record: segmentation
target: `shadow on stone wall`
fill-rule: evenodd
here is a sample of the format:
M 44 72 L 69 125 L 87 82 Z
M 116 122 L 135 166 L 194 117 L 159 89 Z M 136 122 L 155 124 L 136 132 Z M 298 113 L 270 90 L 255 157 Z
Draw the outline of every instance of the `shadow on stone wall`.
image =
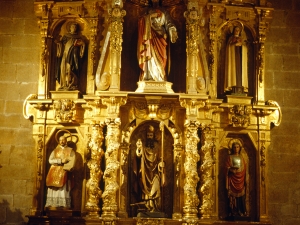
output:
M 14 209 L 12 212 L 9 202 L 6 200 L 2 200 L 2 202 L 0 202 L 0 225 L 10 224 L 11 225 L 25 225 L 26 223 L 24 220 L 23 216 L 23 212 L 19 209 Z

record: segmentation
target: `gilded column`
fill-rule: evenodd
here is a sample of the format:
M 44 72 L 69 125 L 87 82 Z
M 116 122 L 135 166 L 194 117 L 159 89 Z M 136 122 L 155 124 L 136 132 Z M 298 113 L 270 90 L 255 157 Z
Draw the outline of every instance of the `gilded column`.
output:
M 102 217 L 116 217 L 116 213 L 118 212 L 117 196 L 117 192 L 119 188 L 119 185 L 117 180 L 118 176 L 118 171 L 120 166 L 120 162 L 118 160 L 118 156 L 120 144 L 120 125 L 121 123 L 119 118 L 114 119 L 106 119 L 105 124 L 107 125 L 107 129 L 106 144 L 107 148 L 105 154 L 106 163 L 106 167 L 103 178 L 105 183 L 104 191 L 102 195 L 103 203 L 102 213 Z
M 197 146 L 199 141 L 199 138 L 197 133 L 199 124 L 197 121 L 193 121 L 187 120 L 185 124 L 185 136 L 186 140 L 185 153 L 184 171 L 185 173 L 184 192 L 184 196 L 183 219 L 190 219 L 197 218 L 198 210 L 197 208 L 200 202 L 196 191 L 197 184 L 199 180 L 197 169 L 197 163 L 200 159 L 198 152 Z
M 214 202 L 213 197 L 214 194 L 213 189 L 215 181 L 214 174 L 213 174 L 215 163 L 215 158 L 216 148 L 214 144 L 214 141 L 211 136 L 211 128 L 205 125 L 202 129 L 202 137 L 203 141 L 201 149 L 203 156 L 202 163 L 200 168 L 201 176 L 201 186 L 199 190 L 202 202 L 202 203 L 199 209 L 200 210 L 201 218 L 204 219 L 209 219 L 212 217 L 213 209 Z
M 122 38 L 123 30 L 123 18 L 126 14 L 126 11 L 122 9 L 123 4 L 121 0 L 115 0 L 113 8 L 109 10 L 110 24 L 111 37 L 110 38 L 110 68 L 111 80 L 110 91 L 119 91 L 120 89 L 120 79 L 121 59 L 122 44 L 123 40 Z
M 102 213 L 102 217 L 111 218 L 115 218 L 119 208 L 117 197 L 120 186 L 120 178 L 119 169 L 121 164 L 119 160 L 121 160 L 119 156 L 121 155 L 120 151 L 121 139 L 120 135 L 121 135 L 120 127 L 121 121 L 119 115 L 120 106 L 126 103 L 125 96 L 119 95 L 121 96 L 111 96 L 103 97 L 102 103 L 107 106 L 107 118 L 104 123 L 107 125 L 106 146 L 105 158 L 106 162 L 106 167 L 103 178 L 105 183 L 104 191 L 102 195 L 103 203 Z
M 104 152 L 102 148 L 103 138 L 104 140 L 102 127 L 98 124 L 94 124 L 92 128 L 92 133 L 90 137 L 89 142 L 87 147 L 91 157 L 87 164 L 87 165 L 90 170 L 90 177 L 86 184 L 87 194 L 87 201 L 85 206 L 88 213 L 89 217 L 99 217 L 99 210 L 100 212 L 99 201 L 103 191 L 99 188 L 99 184 L 101 180 L 103 173 L 101 169 L 101 163 Z

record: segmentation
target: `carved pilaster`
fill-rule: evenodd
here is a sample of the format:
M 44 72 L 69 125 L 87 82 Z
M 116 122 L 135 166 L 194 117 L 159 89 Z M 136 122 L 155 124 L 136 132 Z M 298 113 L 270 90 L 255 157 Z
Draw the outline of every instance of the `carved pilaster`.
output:
M 120 126 L 121 122 L 119 118 L 114 119 L 106 119 L 105 124 L 107 125 L 107 129 L 106 144 L 107 148 L 105 154 L 106 164 L 106 168 L 104 172 L 105 190 L 103 193 L 102 198 L 103 200 L 102 217 L 116 217 L 116 213 L 118 212 L 117 193 L 119 188 L 118 179 L 118 172 L 120 165 L 118 158 L 120 143 Z
M 216 97 L 217 95 L 216 89 L 217 81 L 216 63 L 217 61 L 216 47 L 217 39 L 217 27 L 218 29 L 217 19 L 221 10 L 218 5 L 212 5 L 210 6 L 210 10 L 209 31 L 209 38 L 210 42 L 209 49 L 209 62 L 210 78 L 211 86 L 210 95 Z
M 187 68 L 186 72 L 187 82 L 187 93 L 189 94 L 193 94 L 197 93 L 196 85 L 196 81 L 198 74 L 198 69 L 200 65 L 199 64 L 198 59 L 199 61 L 199 51 L 198 44 L 200 28 L 199 27 L 199 18 L 200 18 L 198 10 L 198 4 L 194 2 L 189 2 L 188 7 L 188 11 L 185 12 L 186 22 L 186 42 L 187 62 Z
M 174 141 L 174 172 L 175 170 L 174 177 L 174 192 L 173 197 L 174 195 L 173 207 L 173 211 L 172 218 L 175 219 L 182 219 L 182 215 L 181 210 L 183 206 L 183 202 L 181 196 L 181 190 L 183 182 L 182 178 L 181 178 L 184 171 L 183 170 L 183 162 L 184 154 L 183 149 L 184 151 L 184 146 L 178 143 L 176 145 L 176 141 Z
M 88 67 L 88 74 L 92 75 L 91 76 L 90 79 L 87 79 L 87 93 L 94 93 L 95 89 L 95 77 L 96 69 L 99 58 L 98 52 L 97 51 L 99 47 L 98 39 L 99 29 L 98 30 L 99 23 L 99 19 L 100 9 L 98 4 L 100 3 L 96 2 L 86 2 L 84 5 L 85 10 L 88 12 L 87 19 L 89 23 L 89 57 L 88 55 L 89 59 L 88 61 L 90 65 Z
M 115 3 L 112 8 L 112 9 L 109 10 L 110 24 L 110 29 L 111 33 L 110 40 L 110 51 L 111 55 L 110 62 L 110 68 L 111 80 L 110 91 L 119 91 L 120 89 L 120 78 L 121 58 L 122 44 L 123 40 L 122 36 L 123 32 L 123 18 L 126 14 L 126 11 L 122 9 L 122 2 L 121 0 L 119 1 L 115 1 Z
M 43 185 L 43 179 L 44 169 L 43 164 L 44 146 L 45 148 L 44 141 L 44 136 L 42 133 L 38 133 L 36 137 L 37 144 L 36 161 L 36 179 L 34 187 L 34 195 L 32 209 L 31 207 L 30 214 L 33 215 L 40 215 L 42 211 L 43 208 L 42 201 L 40 201 L 43 195 L 41 192 Z
M 86 209 L 88 212 L 89 217 L 99 217 L 99 210 L 100 212 L 99 203 L 100 199 L 103 191 L 99 188 L 99 184 L 102 177 L 103 173 L 101 169 L 101 163 L 104 152 L 102 148 L 103 138 L 104 140 L 102 128 L 99 124 L 94 124 L 92 128 L 92 133 L 89 138 L 88 146 L 87 147 L 91 157 L 88 162 L 87 165 L 90 171 L 90 177 L 86 183 L 87 195 L 87 201 L 85 205 Z
M 202 17 L 203 6 L 199 6 L 199 1 L 188 1 L 188 10 L 183 14 L 186 18 L 186 40 L 187 48 L 186 46 L 187 58 L 187 68 L 186 72 L 187 82 L 187 94 L 193 94 L 197 93 L 205 94 L 208 79 L 208 71 L 206 59 L 203 49 L 204 49 L 203 43 L 203 39 L 200 27 L 204 25 L 204 20 Z
M 198 126 L 200 125 L 197 121 L 193 121 L 187 120 L 185 124 L 186 145 L 185 150 L 185 155 L 184 170 L 185 174 L 184 191 L 184 201 L 183 214 L 183 218 L 197 218 L 198 209 L 197 208 L 200 202 L 196 191 L 197 184 L 199 180 L 197 169 L 197 163 L 200 159 L 198 152 L 197 146 L 199 141 L 198 133 Z
M 127 200 L 127 186 L 129 185 L 128 180 L 128 155 L 130 147 L 129 138 L 130 140 L 131 133 L 134 129 L 134 127 L 130 126 L 126 131 L 122 131 L 122 139 L 120 147 L 120 155 L 121 153 L 120 160 L 120 168 L 119 183 L 120 187 L 119 192 L 119 206 L 118 217 L 126 218 L 128 217 L 127 208 L 126 210 Z
M 268 145 L 269 147 L 269 142 L 266 138 L 262 138 L 262 137 L 266 137 L 266 133 L 262 132 L 260 135 L 261 137 L 261 141 L 260 139 L 259 145 L 260 163 L 259 161 L 260 169 L 260 215 L 260 220 L 263 221 L 269 221 L 268 214 L 267 194 L 266 183 L 267 185 L 266 168 L 267 164 L 266 155 L 267 154 L 266 152 Z
M 39 25 L 41 38 L 40 59 L 39 83 L 38 94 L 39 98 L 48 98 L 49 78 L 49 72 L 48 68 L 50 57 L 50 49 L 48 45 L 49 33 L 49 27 L 51 23 L 50 18 L 51 20 L 51 10 L 53 2 L 52 1 L 48 1 L 46 2 L 35 2 L 35 11 L 37 18 L 38 16 L 38 21 Z
M 269 28 L 269 24 L 272 18 L 271 14 L 273 10 L 272 8 L 256 7 L 258 15 L 258 45 L 258 52 L 257 57 L 258 63 L 257 61 L 258 85 L 257 94 L 258 98 L 257 100 L 259 104 L 264 104 L 264 86 L 265 66 L 265 47 L 266 35 Z
M 208 219 L 212 217 L 213 211 L 213 205 L 215 204 L 214 199 L 215 193 L 213 192 L 214 188 L 215 180 L 214 174 L 215 170 L 215 161 L 216 147 L 214 143 L 214 140 L 211 133 L 211 127 L 205 126 L 202 129 L 202 146 L 201 148 L 203 156 L 202 163 L 200 168 L 201 176 L 201 181 L 200 194 L 202 201 L 202 203 L 199 210 L 200 210 L 201 218 L 204 219 Z

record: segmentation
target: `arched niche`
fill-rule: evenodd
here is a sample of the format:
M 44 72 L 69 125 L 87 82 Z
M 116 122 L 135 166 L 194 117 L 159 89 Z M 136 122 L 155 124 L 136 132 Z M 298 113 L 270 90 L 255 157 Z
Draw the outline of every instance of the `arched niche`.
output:
M 123 24 L 124 28 L 123 32 L 122 55 L 122 61 L 120 86 L 122 91 L 135 91 L 137 88 L 137 82 L 139 81 L 140 71 L 137 55 L 138 31 L 138 19 L 147 12 L 147 1 L 141 1 L 131 0 L 124 3 L 124 9 L 126 13 Z M 162 5 L 169 13 L 177 29 L 179 37 L 175 43 L 168 42 L 169 49 L 168 56 L 171 60 L 167 66 L 165 71 L 169 71 L 167 81 L 174 83 L 173 84 L 172 89 L 176 92 L 184 93 L 186 90 L 186 27 L 184 13 L 186 10 L 186 6 L 182 0 L 177 0 L 175 1 L 163 1 Z
M 163 139 L 163 157 L 165 165 L 165 184 L 162 188 L 161 186 L 162 204 L 161 211 L 165 213 L 169 219 L 172 217 L 173 209 L 173 195 L 174 179 L 173 150 L 173 146 L 174 140 L 170 131 L 166 127 L 164 130 L 164 134 L 163 138 L 159 126 L 159 121 L 152 120 L 150 121 L 146 121 L 138 125 L 131 135 L 130 140 L 130 147 L 128 157 L 128 176 L 129 180 L 128 185 L 128 200 L 127 204 L 128 214 L 129 217 L 136 217 L 138 213 L 139 205 L 131 205 L 140 202 L 142 202 L 140 189 L 138 186 L 136 174 L 136 154 L 137 146 L 136 144 L 139 138 L 144 143 L 145 143 L 147 132 L 147 130 L 151 125 L 154 129 L 154 136 L 157 141 L 158 150 L 158 156 L 161 160 L 162 153 L 161 148 Z
M 46 178 L 50 168 L 49 157 L 51 153 L 58 145 L 59 136 L 64 135 L 67 139 L 67 145 L 74 150 L 76 159 L 74 167 L 70 174 L 72 177 L 72 187 L 70 192 L 71 200 L 71 210 L 80 212 L 83 208 L 82 196 L 84 192 L 83 189 L 85 177 L 85 163 L 86 165 L 85 158 L 85 147 L 84 149 L 85 144 L 82 135 L 77 128 L 72 128 L 68 129 L 64 128 L 60 129 L 55 127 L 49 134 L 49 138 L 46 144 L 45 160 L 44 167 L 44 172 L 45 170 L 43 181 L 44 186 L 43 190 L 44 190 L 43 196 L 42 203 L 44 210 L 48 210 L 45 208 L 47 192 Z
M 59 74 L 61 59 L 62 57 L 59 56 L 58 49 L 58 44 L 62 39 L 64 35 L 68 34 L 70 28 L 70 24 L 75 23 L 78 25 L 77 35 L 76 36 L 84 41 L 85 45 L 83 56 L 79 59 L 78 63 L 79 67 L 79 74 L 77 78 L 78 88 L 77 88 L 82 94 L 86 93 L 87 80 L 88 66 L 88 61 L 89 41 L 88 36 L 89 30 L 89 26 L 88 22 L 84 19 L 75 17 L 66 17 L 56 21 L 52 25 L 49 32 L 52 38 L 50 39 L 48 44 L 49 48 L 49 77 L 50 75 L 49 84 L 49 91 L 57 91 L 60 86 L 57 76 L 58 72 Z M 64 51 L 64 45 L 63 45 L 62 51 Z
M 249 26 L 245 21 L 237 20 L 231 20 L 233 21 L 228 21 L 224 23 L 218 28 L 217 37 L 217 94 L 218 98 L 222 98 L 231 93 L 226 89 L 225 80 L 227 75 L 226 71 L 230 60 L 228 56 L 228 50 L 227 48 L 229 39 L 233 35 L 234 27 L 238 25 L 241 29 L 241 37 L 243 42 L 243 46 L 246 48 L 247 52 L 246 54 L 247 58 L 243 63 L 242 67 L 247 67 L 245 70 L 247 74 L 248 90 L 244 91 L 247 96 L 255 96 L 256 90 L 255 92 L 256 72 L 256 59 L 257 49 L 256 51 L 257 46 L 255 45 L 256 35 L 254 29 Z
M 221 220 L 230 220 L 234 218 L 229 216 L 229 202 L 228 195 L 226 187 L 226 175 L 227 177 L 226 162 L 228 157 L 230 153 L 230 144 L 234 140 L 239 140 L 243 147 L 240 153 L 243 157 L 247 165 L 246 174 L 246 204 L 247 218 L 244 216 L 244 220 L 256 221 L 258 221 L 259 215 L 257 207 L 259 203 L 259 191 L 257 187 L 258 177 L 258 155 L 257 150 L 253 141 L 248 134 L 239 133 L 227 133 L 226 138 L 222 141 L 223 145 L 220 148 L 218 152 L 218 160 L 219 158 L 218 169 L 218 215 Z M 243 217 L 241 217 L 237 220 L 243 220 Z

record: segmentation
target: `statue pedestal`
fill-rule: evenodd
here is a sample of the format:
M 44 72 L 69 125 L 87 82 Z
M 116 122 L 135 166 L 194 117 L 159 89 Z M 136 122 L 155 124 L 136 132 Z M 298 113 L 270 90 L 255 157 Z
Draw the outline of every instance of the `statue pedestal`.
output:
M 46 211 L 46 215 L 49 217 L 66 217 L 81 216 L 81 215 L 80 211 L 75 211 L 70 209 L 64 208 L 54 208 L 50 207 L 49 209 L 48 207 L 44 210 Z
M 163 81 L 139 81 L 138 83 L 137 81 L 138 87 L 135 92 L 142 93 L 174 93 L 174 92 L 171 87 L 172 87 L 173 84 L 171 82 Z
M 167 218 L 167 215 L 163 212 L 139 212 L 137 215 L 138 218 Z
M 234 95 L 227 95 L 226 98 L 227 98 L 226 101 L 227 103 L 242 104 L 250 105 L 252 101 L 252 99 L 253 97 L 244 96 Z
M 50 91 L 51 95 L 51 98 L 54 99 L 76 99 L 80 98 L 81 93 L 77 90 L 73 90 L 75 91 Z

